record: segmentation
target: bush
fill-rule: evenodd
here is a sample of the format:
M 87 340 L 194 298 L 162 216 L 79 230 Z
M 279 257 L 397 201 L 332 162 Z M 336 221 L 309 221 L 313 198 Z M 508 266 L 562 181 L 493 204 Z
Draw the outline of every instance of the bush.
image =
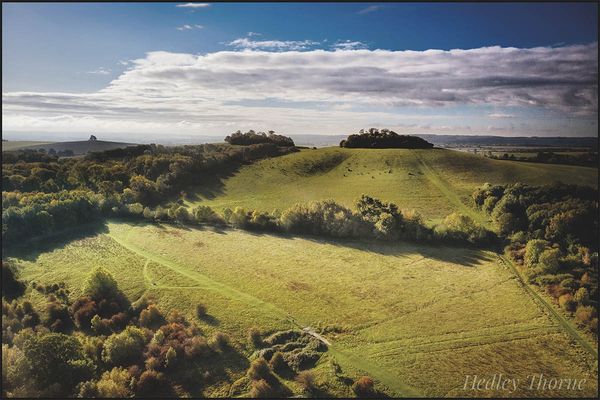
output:
M 271 370 L 267 361 L 263 358 L 256 358 L 251 364 L 248 370 L 247 374 L 249 378 L 255 381 L 262 380 L 272 380 L 272 375 Z
M 132 378 L 128 370 L 116 367 L 110 371 L 104 372 L 101 378 L 96 384 L 96 389 L 97 397 L 104 398 L 121 398 L 132 397 L 131 385 L 131 380 Z
M 352 386 L 352 389 L 358 397 L 373 397 L 376 393 L 374 389 L 374 381 L 370 377 L 366 376 L 362 376 L 356 380 Z
M 567 311 L 574 311 L 576 306 L 576 302 L 573 300 L 573 296 L 572 295 L 567 293 L 567 294 L 562 295 L 560 296 L 558 301 L 561 308 L 565 309 Z
M 229 336 L 221 332 L 216 332 L 211 339 L 209 343 L 210 346 L 213 350 L 218 351 L 222 351 L 226 349 L 230 345 L 230 341 Z
M 594 307 L 588 306 L 578 306 L 575 313 L 575 316 L 577 320 L 584 324 L 588 324 L 591 320 L 597 316 L 597 313 Z
M 124 331 L 118 334 L 114 334 L 108 337 L 103 345 L 102 358 L 103 361 L 110 365 L 123 366 L 131 365 L 137 363 L 141 360 L 142 354 L 146 339 L 142 330 L 133 326 L 128 326 Z
M 301 371 L 296 377 L 296 382 L 298 382 L 303 392 L 307 394 L 311 394 L 315 392 L 317 388 L 314 376 L 311 372 L 307 371 Z
M 340 142 L 340 147 L 357 148 L 398 148 L 421 149 L 428 149 L 433 148 L 434 145 L 421 138 L 416 136 L 403 135 L 399 135 L 393 131 L 386 129 L 379 130 L 375 128 L 371 128 L 366 131 L 361 129 L 358 134 L 349 135 L 348 138 Z
M 287 366 L 282 353 L 278 351 L 273 354 L 273 355 L 270 360 L 269 364 L 271 369 L 276 372 L 282 372 Z
M 76 300 L 71 307 L 71 311 L 77 327 L 82 330 L 86 331 L 91 328 L 91 321 L 94 316 L 98 315 L 99 310 L 95 301 L 89 296 L 84 296 L 86 297 L 81 297 Z
M 252 381 L 252 387 L 250 393 L 250 398 L 275 398 L 280 397 L 279 392 L 272 387 L 270 383 L 263 379 Z
M 159 310 L 154 304 L 150 304 L 146 309 L 142 310 L 140 314 L 139 321 L 140 326 L 152 329 L 156 329 L 163 325 L 166 322 L 164 317 Z
M 140 397 L 159 397 L 168 396 L 171 391 L 168 382 L 163 373 L 152 370 L 147 370 L 142 373 L 136 385 L 136 395 Z

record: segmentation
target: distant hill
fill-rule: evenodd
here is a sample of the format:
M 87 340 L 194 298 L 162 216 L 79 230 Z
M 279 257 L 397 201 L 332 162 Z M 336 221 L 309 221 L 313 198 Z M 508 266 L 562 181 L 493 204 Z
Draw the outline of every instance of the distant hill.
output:
M 580 147 L 588 148 L 597 150 L 598 146 L 598 138 L 594 137 L 513 137 L 489 136 L 455 135 L 418 134 L 418 136 L 424 139 L 438 147 L 461 147 L 466 146 L 470 147 L 481 146 L 499 146 L 532 147 L 561 147 L 565 148 Z M 298 146 L 322 147 L 337 146 L 347 135 L 328 135 L 298 134 L 296 135 L 289 135 Z
M 18 150 L 31 146 L 49 144 L 53 142 L 39 141 L 14 141 L 2 140 L 2 151 L 9 151 Z
M 47 153 L 52 149 L 57 152 L 65 151 L 69 150 L 73 151 L 74 155 L 84 155 L 93 151 L 102 151 L 131 146 L 136 145 L 135 143 L 114 142 L 97 140 L 87 140 L 83 141 L 59 142 L 36 144 L 10 148 L 11 149 L 5 148 L 6 144 L 12 142 L 2 142 L 3 151 L 10 150 L 15 150 L 30 149 L 35 150 L 44 149 Z

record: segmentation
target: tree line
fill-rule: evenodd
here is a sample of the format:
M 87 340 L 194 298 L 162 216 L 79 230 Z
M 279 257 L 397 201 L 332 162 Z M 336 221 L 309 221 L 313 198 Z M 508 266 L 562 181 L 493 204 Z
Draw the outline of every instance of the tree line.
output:
M 581 325 L 597 336 L 598 256 L 598 191 L 590 187 L 566 184 L 557 184 L 541 186 L 530 186 L 519 183 L 510 185 L 494 185 L 486 184 L 473 193 L 473 198 L 476 205 L 491 216 L 499 233 L 509 241 L 505 252 L 522 270 L 529 281 L 544 288 L 559 306 L 573 315 Z

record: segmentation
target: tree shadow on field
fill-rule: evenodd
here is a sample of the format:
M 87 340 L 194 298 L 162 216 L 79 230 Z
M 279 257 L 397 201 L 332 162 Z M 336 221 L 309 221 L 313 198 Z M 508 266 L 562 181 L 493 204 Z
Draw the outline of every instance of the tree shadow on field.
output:
M 456 264 L 468 267 L 473 267 L 481 263 L 493 260 L 483 249 L 455 246 L 429 241 L 418 242 L 400 241 L 392 243 L 372 240 L 345 239 L 339 238 L 339 239 L 310 235 L 302 235 L 286 233 L 277 233 L 257 231 L 244 231 L 253 236 L 268 236 L 291 240 L 301 239 L 320 244 L 324 244 L 353 249 L 385 256 L 406 257 L 410 255 L 418 254 L 428 259 Z
M 74 241 L 96 236 L 100 234 L 109 232 L 105 220 L 101 220 L 50 234 L 36 236 L 18 243 L 2 244 L 2 251 L 3 257 L 16 257 L 28 261 L 35 262 L 40 254 L 63 248 L 71 242 Z

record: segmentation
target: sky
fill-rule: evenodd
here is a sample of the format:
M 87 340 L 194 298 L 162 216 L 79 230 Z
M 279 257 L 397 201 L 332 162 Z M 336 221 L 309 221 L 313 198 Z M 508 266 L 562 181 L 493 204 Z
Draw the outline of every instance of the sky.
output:
M 598 6 L 594 3 L 389 3 L 7 3 L 2 3 L 2 138 L 25 139 L 87 138 L 92 132 L 101 138 L 135 141 L 160 138 L 189 138 L 230 134 L 237 130 L 273 130 L 283 134 L 349 134 L 368 127 L 388 128 L 403 134 L 451 134 L 521 136 L 598 136 Z

